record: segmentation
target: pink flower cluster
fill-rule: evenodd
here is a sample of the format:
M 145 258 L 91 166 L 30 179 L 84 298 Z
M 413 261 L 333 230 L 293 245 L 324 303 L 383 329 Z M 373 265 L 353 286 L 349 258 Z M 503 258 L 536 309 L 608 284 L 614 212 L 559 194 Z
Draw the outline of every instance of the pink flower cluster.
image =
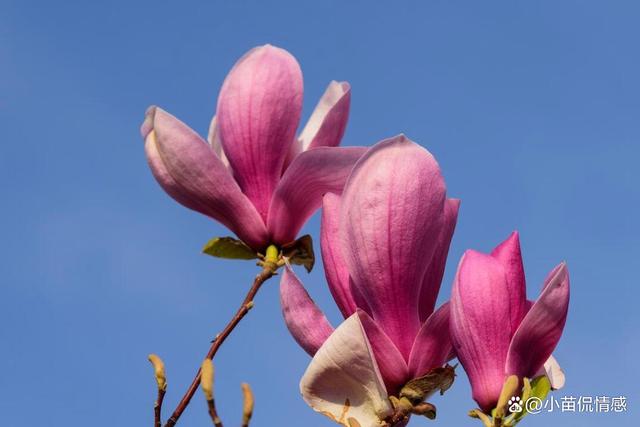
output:
M 461 201 L 447 197 L 445 183 L 436 160 L 427 150 L 402 135 L 379 142 L 369 149 L 358 147 L 339 148 L 349 115 L 350 85 L 332 81 L 303 130 L 296 136 L 302 105 L 302 74 L 296 59 L 284 50 L 269 45 L 252 49 L 236 63 L 222 86 L 207 142 L 186 125 L 158 107 L 150 107 L 141 129 L 151 170 L 163 189 L 181 204 L 223 223 L 254 251 L 262 251 L 269 245 L 281 246 L 294 241 L 303 224 L 322 205 L 320 245 L 328 288 L 345 320 L 335 329 L 311 298 L 291 268 L 286 266 L 281 282 L 281 300 L 285 321 L 294 338 L 313 358 L 300 384 L 303 397 L 313 408 L 346 426 L 384 427 L 396 409 L 393 403 L 406 385 L 457 358 L 468 375 L 475 401 L 487 415 L 497 406 L 506 379 L 514 375 L 523 380 L 546 374 L 554 388 L 561 387 L 565 378 L 551 355 L 560 339 L 566 320 L 569 300 L 569 276 L 564 262 L 550 272 L 536 301 L 527 301 L 525 277 L 518 235 L 516 231 L 489 254 L 466 250 L 457 268 L 450 300 L 435 308 Z

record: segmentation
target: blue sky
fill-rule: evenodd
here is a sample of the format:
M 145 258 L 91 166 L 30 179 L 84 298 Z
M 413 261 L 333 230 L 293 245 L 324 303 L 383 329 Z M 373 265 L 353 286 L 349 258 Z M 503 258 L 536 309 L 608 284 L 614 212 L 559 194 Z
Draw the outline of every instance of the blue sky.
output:
M 465 248 L 489 250 L 516 228 L 521 233 L 530 297 L 536 296 L 545 273 L 561 260 L 567 260 L 572 278 L 572 299 L 568 322 L 556 355 L 568 375 L 567 387 L 555 396 L 627 396 L 627 414 L 547 414 L 528 417 L 523 426 L 635 425 L 639 405 L 638 282 L 634 272 L 640 257 L 639 240 L 640 64 L 638 53 L 640 7 L 637 2 L 553 1 L 423 1 L 371 2 L 161 1 L 60 2 L 1 0 L 0 5 L 0 237 L 0 411 L 7 426 L 151 426 L 155 383 L 146 356 L 153 351 L 163 356 L 170 380 L 165 412 L 173 407 L 202 359 L 209 342 L 235 310 L 256 270 L 251 263 L 222 261 L 198 254 L 203 242 L 228 232 L 212 221 L 180 206 L 163 193 L 148 171 L 138 131 L 146 106 L 158 103 L 204 135 L 214 109 L 219 85 L 236 59 L 252 46 L 270 43 L 289 49 L 300 61 L 305 77 L 305 118 L 330 80 L 348 80 L 353 88 L 351 120 L 343 143 L 363 146 L 402 132 L 431 150 L 442 166 L 450 195 L 463 200 L 441 297 L 448 298 L 454 267 Z M 254 427 L 281 425 L 331 426 L 304 405 L 296 385 L 309 360 L 288 335 L 278 307 L 277 280 L 273 280 L 258 296 L 255 309 L 218 354 L 216 386 L 220 412 L 228 425 L 240 424 L 241 381 L 250 381 L 257 396 Z M 433 400 L 439 409 L 437 425 L 479 425 L 464 414 L 474 406 L 462 371 L 451 391 Z M 335 322 L 339 319 L 319 265 L 311 275 L 301 274 L 311 294 Z M 210 423 L 200 394 L 180 422 L 186 427 Z M 304 230 L 318 236 L 317 215 Z M 425 419 L 411 425 L 431 425 Z

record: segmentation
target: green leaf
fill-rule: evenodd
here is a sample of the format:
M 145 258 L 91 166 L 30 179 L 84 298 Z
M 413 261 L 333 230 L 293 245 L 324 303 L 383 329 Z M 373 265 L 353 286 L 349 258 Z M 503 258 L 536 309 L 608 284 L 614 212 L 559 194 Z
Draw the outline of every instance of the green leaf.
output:
M 201 251 L 204 253 L 216 257 L 230 259 L 241 259 L 248 260 L 257 258 L 257 254 L 243 242 L 237 239 L 230 237 L 217 237 L 208 241 Z
M 526 411 L 528 407 L 527 403 L 529 399 L 534 398 L 539 399 L 539 401 L 543 403 L 551 389 L 550 381 L 546 375 L 542 375 L 531 380 L 530 387 L 525 390 L 523 394 L 523 402 L 525 402 L 523 406 L 523 411 L 514 415 L 512 419 L 508 425 L 514 426 L 530 412 Z
M 546 375 L 542 375 L 535 378 L 531 381 L 531 396 L 534 396 L 544 401 L 548 394 L 551 390 L 551 383 Z
M 287 244 L 282 247 L 282 252 L 285 257 L 289 258 L 290 263 L 304 266 L 309 273 L 313 268 L 315 262 L 315 258 L 312 239 L 310 235 L 305 235 L 291 243 Z

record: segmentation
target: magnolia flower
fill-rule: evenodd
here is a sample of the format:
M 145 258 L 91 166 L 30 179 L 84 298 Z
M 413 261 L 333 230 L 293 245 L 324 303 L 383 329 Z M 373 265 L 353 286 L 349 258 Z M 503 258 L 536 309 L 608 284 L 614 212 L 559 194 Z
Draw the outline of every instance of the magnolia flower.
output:
M 296 137 L 302 107 L 303 85 L 301 70 L 295 58 L 285 50 L 267 45 L 252 49 L 237 62 L 225 79 L 219 95 L 216 114 L 211 123 L 207 143 L 195 132 L 172 115 L 155 106 L 149 107 L 141 129 L 148 161 L 155 178 L 170 196 L 183 205 L 217 220 L 231 230 L 254 251 L 262 250 L 270 244 L 282 245 L 294 241 L 301 227 L 320 205 L 325 192 L 340 192 L 353 165 L 366 149 L 360 147 L 338 148 L 347 123 L 350 101 L 350 85 L 345 82 L 331 82 L 302 132 Z
M 452 291 L 450 324 L 452 339 L 456 353 L 470 380 L 474 399 L 486 414 L 496 407 L 502 390 L 508 377 L 514 375 L 518 377 L 521 385 L 524 378 L 532 378 L 547 372 L 552 388 L 560 388 L 564 383 L 564 375 L 551 355 L 561 336 L 565 324 L 569 301 L 569 278 L 566 264 L 562 263 L 553 269 L 546 278 L 538 301 L 532 302 L 526 299 L 525 278 L 518 234 L 516 231 L 488 255 L 470 249 L 464 254 L 459 264 Z
M 434 312 L 449 246 L 456 224 L 459 200 L 446 199 L 445 184 L 436 161 L 428 151 L 403 136 L 399 136 L 377 143 L 358 161 L 346 183 L 342 198 L 331 193 L 324 196 L 321 224 L 321 248 L 327 281 L 335 301 L 347 321 L 335 331 L 319 308 L 314 303 L 291 269 L 286 269 L 281 282 L 281 300 L 286 323 L 295 340 L 311 355 L 315 355 L 301 383 L 302 396 L 316 410 L 345 425 L 376 426 L 382 423 L 388 411 L 388 397 L 398 397 L 410 381 L 423 376 L 447 362 L 452 350 L 449 335 L 449 305 L 445 304 Z M 359 424 L 349 424 L 352 417 Z M 336 405 L 337 394 L 341 399 Z

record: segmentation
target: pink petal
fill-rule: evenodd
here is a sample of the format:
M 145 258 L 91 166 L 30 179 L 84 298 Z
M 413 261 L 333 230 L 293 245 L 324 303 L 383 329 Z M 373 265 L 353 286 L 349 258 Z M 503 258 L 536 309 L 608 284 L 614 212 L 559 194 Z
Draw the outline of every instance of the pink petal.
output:
M 570 294 L 570 290 L 568 270 L 565 263 L 561 263 L 555 269 L 548 279 L 540 296 L 525 316 L 513 337 L 509 350 L 506 366 L 506 374 L 531 377 L 542 367 L 554 350 L 561 336 L 566 320 Z
M 340 249 L 339 240 L 339 226 L 338 222 L 340 205 L 340 196 L 333 193 L 328 193 L 323 197 L 321 224 L 321 239 L 320 243 L 322 259 L 326 278 L 332 295 L 342 314 L 346 318 L 355 312 L 357 307 L 352 294 L 349 279 L 349 273 Z
M 227 169 L 231 170 L 228 159 L 227 158 L 222 147 L 222 143 L 220 137 L 216 116 L 214 116 L 210 124 L 207 140 L 212 148 L 214 152 L 220 159 L 223 163 Z
M 566 381 L 564 372 L 557 361 L 553 356 L 549 356 L 549 357 L 542 367 L 536 374 L 536 376 L 542 375 L 546 375 L 550 382 L 551 386 L 553 390 L 558 390 L 564 387 Z
M 277 244 L 285 244 L 293 241 L 304 224 L 308 219 L 321 205 L 323 195 L 329 192 L 341 193 L 347 178 L 357 160 L 367 151 L 365 147 L 319 147 L 302 153 L 297 157 L 286 171 L 276 189 L 269 209 L 268 228 L 272 241 Z
M 357 308 L 362 310 L 371 316 L 371 310 L 366 300 L 359 289 L 355 285 L 351 276 L 349 278 L 349 288 L 354 301 Z
M 396 395 L 407 381 L 411 379 L 409 376 L 409 370 L 406 362 L 395 345 L 376 322 L 364 311 L 358 310 L 357 312 L 363 328 L 365 332 L 382 377 L 385 383 L 386 388 L 388 395 Z
M 240 189 L 220 160 L 214 153 L 209 145 L 192 130 L 176 118 L 159 108 L 153 107 L 148 110 L 143 129 L 148 162 L 156 179 L 169 195 L 185 206 L 216 219 L 227 227 L 249 246 L 256 250 L 262 249 L 267 242 L 267 235 L 265 226 L 254 207 Z
M 316 411 L 343 425 L 347 425 L 349 418 L 355 419 L 361 427 L 380 427 L 383 420 L 392 414 L 393 409 L 390 403 L 375 359 L 357 314 L 353 314 L 337 328 L 314 356 L 300 383 L 300 390 L 305 401 Z
M 309 354 L 313 356 L 334 330 L 322 312 L 316 305 L 307 292 L 291 268 L 287 266 L 282 277 L 280 287 L 280 299 L 285 322 L 290 332 L 298 344 Z
M 451 240 L 456 226 L 460 202 L 458 199 L 447 199 L 445 205 L 443 226 L 440 232 L 437 245 L 433 256 L 427 268 L 422 284 L 420 295 L 419 311 L 421 323 L 423 322 L 432 314 L 434 309 L 444 273 Z
M 510 312 L 508 296 L 508 283 L 504 268 L 500 262 L 491 256 L 468 249 L 461 259 L 454 282 L 451 299 L 451 317 L 450 324 L 452 341 L 458 357 L 468 376 L 472 387 L 473 397 L 483 410 L 491 410 L 497 402 L 505 379 L 504 369 L 511 336 L 509 328 Z
M 541 294 L 543 293 L 546 288 L 550 285 L 554 283 L 553 279 L 561 268 L 566 268 L 566 265 L 563 266 L 563 262 L 552 269 L 547 275 L 543 281 L 541 292 Z M 534 305 L 535 301 L 527 300 L 527 312 Z
M 499 245 L 491 252 L 491 256 L 500 261 L 504 268 L 507 276 L 508 286 L 508 293 L 505 297 L 509 299 L 510 313 L 511 336 L 513 336 L 525 315 L 528 309 L 526 299 L 526 288 L 525 277 L 518 232 L 514 231 L 506 240 Z
M 298 64 L 294 57 L 286 51 L 269 45 L 252 49 L 237 62 L 225 80 L 218 99 L 217 116 L 222 145 L 235 174 L 235 177 L 243 191 L 255 205 L 265 222 L 272 194 L 280 177 L 285 158 L 294 139 L 301 112 L 303 89 L 302 73 Z
M 423 324 L 415 340 L 409 359 L 409 369 L 411 374 L 411 378 L 418 378 L 425 375 L 434 368 L 442 366 L 448 359 L 453 350 L 450 335 L 450 305 L 448 301 L 432 314 Z
M 291 146 L 289 154 L 285 163 L 285 169 L 298 154 L 311 148 L 323 146 L 338 146 L 340 143 L 345 131 L 348 119 L 350 106 L 351 92 L 350 85 L 346 82 L 340 82 L 332 81 L 319 101 L 303 130 L 297 139 Z
M 355 286 L 362 294 L 370 307 L 372 316 L 399 348 L 404 358 L 408 359 L 413 341 L 420 327 L 418 308 L 418 298 L 422 279 L 436 246 L 442 222 L 445 193 L 445 186 L 436 161 L 428 151 L 401 135 L 376 144 L 356 165 L 345 187 L 342 203 L 340 222 L 340 231 L 343 253 Z
M 325 146 L 333 147 L 339 145 L 346 128 L 349 114 L 351 95 L 351 89 L 349 83 L 332 81 L 321 98 L 299 137 L 302 145 L 302 151 L 306 151 L 310 148 Z

